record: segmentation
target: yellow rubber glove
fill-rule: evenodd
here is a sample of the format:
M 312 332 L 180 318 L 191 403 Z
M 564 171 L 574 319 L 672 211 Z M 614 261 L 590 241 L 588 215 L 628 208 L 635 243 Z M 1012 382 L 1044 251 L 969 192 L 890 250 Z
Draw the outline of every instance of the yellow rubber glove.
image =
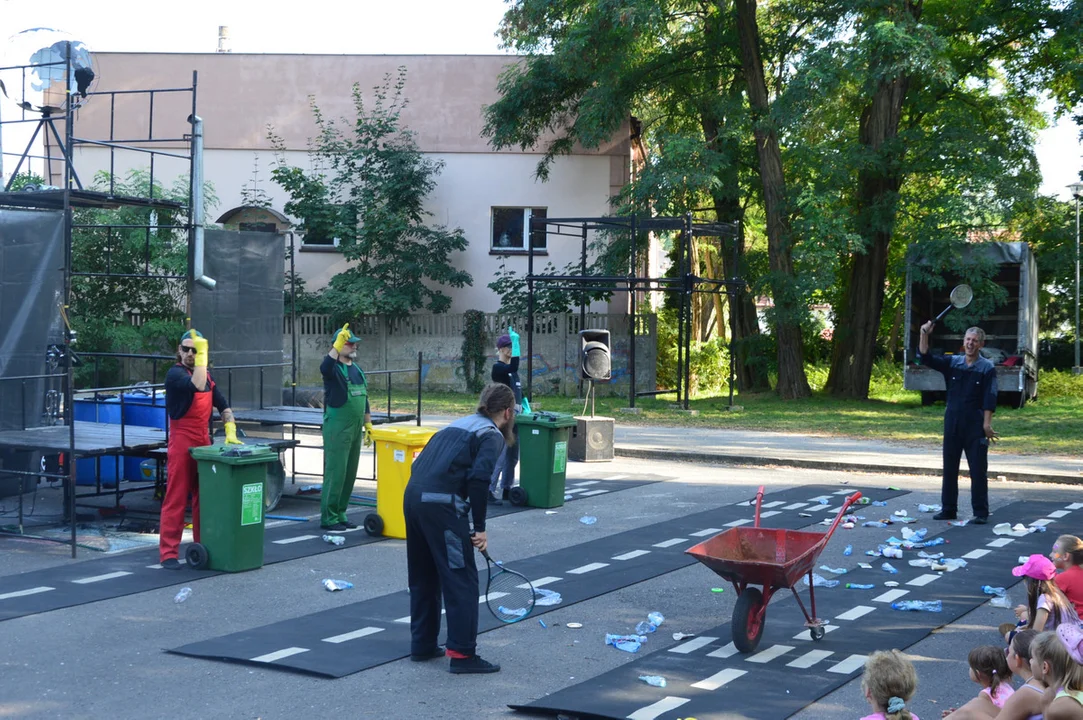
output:
M 348 330 L 350 324 L 346 323 L 336 336 L 333 347 L 337 353 L 342 353 L 344 347 L 349 341 L 351 334 Z
M 371 422 L 365 422 L 363 428 L 363 446 L 368 447 L 372 446 L 372 436 L 373 426 Z
M 225 434 L 225 444 L 242 444 L 244 443 L 237 438 L 237 430 L 235 422 L 227 422 L 224 424 Z
M 209 344 L 205 337 L 194 337 L 192 339 L 196 352 L 194 362 L 195 367 L 207 367 L 209 355 Z

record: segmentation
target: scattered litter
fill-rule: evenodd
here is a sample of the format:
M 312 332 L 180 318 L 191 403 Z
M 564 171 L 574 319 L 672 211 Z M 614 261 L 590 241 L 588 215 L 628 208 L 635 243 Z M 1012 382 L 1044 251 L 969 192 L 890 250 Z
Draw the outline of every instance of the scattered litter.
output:
M 918 504 L 918 510 L 921 512 L 941 512 L 942 506 L 938 504 Z
M 562 602 L 562 596 L 557 592 L 543 588 L 535 588 L 534 591 L 536 597 L 535 606 L 549 606 L 556 605 Z
M 345 580 L 325 579 L 321 582 L 326 589 L 331 592 L 353 588 L 353 584 Z
M 605 643 L 625 652 L 634 653 L 638 652 L 641 646 L 648 639 L 644 636 L 636 635 L 626 635 L 606 634 L 605 639 Z
M 890 564 L 885 562 L 881 567 L 883 570 L 892 574 L 898 574 L 898 570 Z
M 836 574 L 845 574 L 848 570 L 844 568 L 832 568 L 825 565 L 821 565 L 819 569 Z
M 860 505 L 867 505 L 871 502 L 870 498 L 866 497 L 861 497 L 853 504 Z
M 897 601 L 892 603 L 891 607 L 896 610 L 907 611 L 917 611 L 938 612 L 942 611 L 942 600 L 928 601 L 905 600 L 907 601 Z
M 547 626 L 543 620 L 539 618 L 538 621 L 542 628 L 546 628 L 547 630 Z
M 895 547 L 883 547 L 880 551 L 881 556 L 891 558 L 900 559 L 903 557 L 901 548 Z
M 846 583 L 845 587 L 848 589 L 862 589 L 862 590 L 875 588 L 875 584 L 864 584 L 850 583 Z
M 192 591 L 190 587 L 184 587 L 177 593 L 174 599 L 174 602 L 179 604 L 185 602 L 190 596 Z
M 564 497 L 564 500 L 567 501 L 572 499 L 572 496 L 568 494 L 567 493 Z
M 809 513 L 799 513 L 799 517 L 811 517 L 813 516 Z
M 949 521 L 949 526 L 962 527 L 968 524 L 969 520 L 957 520 L 955 521 Z
M 991 599 L 988 604 L 992 607 L 1003 608 L 1011 608 L 1011 604 L 1010 599 L 1006 596 L 996 596 Z
M 862 562 L 857 564 L 859 567 L 865 569 L 872 569 L 872 565 L 869 563 Z
M 520 617 L 525 617 L 528 612 L 528 608 L 508 608 L 502 605 L 498 607 L 498 611 L 504 615 Z
M 694 633 L 675 632 L 671 635 L 675 641 L 680 641 L 691 638 L 695 637 Z
M 719 587 L 713 587 L 715 588 L 711 588 L 711 592 L 716 593 L 723 593 L 725 592 L 725 588 Z
M 639 679 L 652 686 L 661 688 L 665 688 L 667 683 L 665 678 L 660 676 L 639 676 Z
M 580 523 L 587 525 L 592 525 L 597 522 L 597 518 L 593 516 L 584 516 L 580 518 Z
M 309 494 L 320 493 L 323 485 L 312 485 L 310 486 L 304 486 L 297 491 L 297 494 Z
M 547 515 L 558 514 L 558 511 L 552 510 L 546 510 L 545 513 Z
M 336 535 L 324 534 L 321 539 L 325 542 L 337 546 L 342 546 L 345 542 L 345 537 L 341 535 Z
M 895 486 L 888 486 L 888 490 L 896 491 L 900 491 L 900 488 L 899 488 Z
M 918 552 L 919 557 L 930 559 L 938 559 L 943 558 L 944 555 L 943 552 L 936 553 L 934 554 L 928 553 L 922 550 Z
M 660 625 L 664 622 L 664 617 L 661 613 L 655 612 L 648 613 L 648 619 L 637 624 L 634 631 L 639 635 L 645 635 L 655 632 Z
M 878 521 L 867 521 L 861 524 L 863 527 L 867 527 L 884 528 L 888 527 L 887 523 L 882 522 Z
M 850 530 L 855 528 L 855 523 L 851 522 L 846 522 L 840 526 L 844 529 Z
M 947 570 L 952 571 L 967 566 L 967 561 L 960 558 L 950 558 L 942 560 L 944 566 L 945 565 Z
M 841 582 L 837 580 L 829 580 L 818 574 L 814 573 L 813 576 L 813 587 L 827 587 L 829 588 L 838 586 Z M 807 585 L 809 577 L 805 576 L 802 581 Z
M 888 505 L 887 501 L 873 501 L 872 500 L 871 505 L 876 506 L 885 507 Z
M 844 550 L 843 553 L 844 556 L 851 556 L 852 554 L 853 549 L 852 545 L 847 545 Z
M 896 581 L 888 581 L 884 582 L 885 587 L 890 587 L 894 588 L 899 586 L 899 583 Z
M 1004 596 L 1006 593 L 1006 589 L 1003 587 L 994 587 L 987 585 L 985 585 L 981 588 L 984 594 L 999 596 Z
M 921 558 L 919 559 L 913 559 L 908 561 L 909 566 L 914 567 L 932 567 L 935 561 L 931 559 L 925 558 Z
M 826 498 L 821 498 L 817 501 L 822 505 L 825 505 L 829 504 L 829 500 Z
M 898 510 L 894 512 L 894 515 L 900 517 L 906 517 L 908 513 L 905 509 L 901 509 L 903 510 Z
M 1008 523 L 1001 523 L 994 526 L 993 533 L 997 535 L 1005 535 L 1013 537 L 1022 537 L 1030 534 L 1032 530 L 1021 524 L 1012 525 Z
M 566 623 L 566 627 L 570 629 L 579 629 L 583 627 L 582 623 L 574 622 L 568 622 L 570 623 Z

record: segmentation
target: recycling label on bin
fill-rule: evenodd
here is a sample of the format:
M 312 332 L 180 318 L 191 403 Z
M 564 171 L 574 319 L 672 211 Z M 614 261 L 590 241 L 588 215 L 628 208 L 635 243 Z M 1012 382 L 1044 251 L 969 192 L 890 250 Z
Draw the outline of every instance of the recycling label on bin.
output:
M 401 449 L 397 449 L 393 451 L 394 462 L 401 463 L 405 463 L 406 457 L 405 450 Z
M 562 473 L 566 471 L 567 453 L 567 441 L 559 441 L 554 444 L 554 458 L 553 473 Z
M 263 495 L 263 482 L 242 485 L 241 490 L 242 494 L 241 503 L 241 525 L 244 526 L 262 523 Z

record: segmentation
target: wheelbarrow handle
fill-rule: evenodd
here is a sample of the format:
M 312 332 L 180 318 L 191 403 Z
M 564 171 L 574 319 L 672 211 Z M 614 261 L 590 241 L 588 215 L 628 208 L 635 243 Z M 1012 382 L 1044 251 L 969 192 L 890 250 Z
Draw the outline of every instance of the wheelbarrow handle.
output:
M 754 527 L 759 528 L 760 526 L 760 518 L 762 502 L 765 490 L 765 486 L 761 485 L 757 491 L 754 521 Z
M 838 514 L 826 534 L 824 540 L 825 543 L 832 535 L 852 504 L 856 503 L 862 496 L 861 491 L 856 491 L 855 493 L 846 498 Z

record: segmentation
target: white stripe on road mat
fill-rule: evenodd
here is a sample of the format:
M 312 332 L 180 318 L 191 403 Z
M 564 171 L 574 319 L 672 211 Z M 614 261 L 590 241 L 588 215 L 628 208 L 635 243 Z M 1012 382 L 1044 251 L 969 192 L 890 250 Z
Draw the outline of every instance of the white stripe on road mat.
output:
M 814 503 L 818 503 L 822 500 L 831 501 L 832 497 L 828 495 L 822 495 L 814 497 L 808 499 L 807 502 Z
M 640 709 L 627 716 L 627 720 L 654 720 L 660 716 L 677 708 L 685 704 L 691 700 L 673 696 L 668 696 L 663 699 Z
M 867 655 L 857 655 L 855 654 L 840 662 L 828 669 L 828 672 L 843 674 L 849 674 L 864 666 L 867 659 Z
M 875 610 L 875 607 L 869 606 L 859 605 L 840 615 L 836 616 L 836 620 L 853 620 L 861 617 Z
M 875 602 L 890 603 L 910 593 L 910 591 L 902 589 L 894 589 L 883 593 L 880 595 L 872 599 Z
M 730 668 L 722 671 L 691 685 L 695 688 L 707 690 L 715 690 L 733 680 L 738 678 L 746 673 L 747 671 Z
M 1070 513 L 1066 510 L 1061 510 L 1048 513 L 1048 516 L 1054 518 L 1060 518 L 1064 517 Z
M 761 519 L 770 517 L 776 515 L 781 514 L 781 511 L 772 510 L 772 511 L 763 512 L 760 514 Z
M 805 507 L 808 503 L 804 502 L 794 503 L 783 507 L 783 510 L 792 510 L 801 508 Z
M 88 584 L 121 577 L 133 574 L 128 571 L 118 571 L 116 572 L 83 578 L 71 581 L 75 584 Z
M 312 535 L 303 535 L 301 536 L 296 536 L 291 538 L 287 538 L 273 541 L 274 544 L 290 544 L 294 543 L 318 538 L 320 536 Z
M 992 551 L 985 549 L 977 549 L 972 551 L 961 556 L 962 558 L 967 559 L 978 559 L 987 555 Z
M 923 574 L 907 582 L 906 584 L 917 587 L 922 587 L 938 579 L 943 576 L 936 574 Z
M 575 483 L 576 486 L 587 486 L 596 484 L 600 481 L 596 480 L 588 480 L 584 481 L 580 481 Z M 605 480 L 611 480 L 620 479 L 626 476 L 620 475 L 609 477 Z
M 399 623 L 403 623 L 407 624 L 411 622 L 411 617 L 409 616 L 405 616 L 394 620 L 394 622 Z
M 159 563 L 147 566 L 148 569 L 163 569 L 162 565 Z M 186 564 L 186 559 L 182 558 L 178 558 L 178 562 L 183 565 Z
M 1042 519 L 1030 523 L 1030 527 L 1045 527 L 1054 522 L 1054 521 L 1047 518 Z
M 754 521 L 750 518 L 748 519 L 743 519 L 731 522 L 724 525 L 727 527 L 736 527 L 745 525 Z
M 772 508 L 776 507 L 785 503 L 785 501 L 775 501 L 763 504 L 762 507 L 767 508 Z
M 594 496 L 602 494 L 609 493 L 610 491 L 606 489 L 600 489 L 596 490 L 593 490 L 581 493 L 581 497 L 585 497 Z
M 0 594 L 0 600 L 21 597 L 40 593 L 55 590 L 55 588 L 47 586 L 41 586 L 24 590 Z
M 623 561 L 633 559 L 650 553 L 650 551 L 644 550 L 635 550 L 621 555 L 615 556 L 610 559 L 615 560 L 619 560 Z
M 1073 503 L 1066 506 L 1066 510 L 1074 510 L 1083 509 L 1083 503 Z
M 792 667 L 806 669 L 832 655 L 833 651 L 819 650 L 814 650 L 806 653 L 793 661 L 787 663 L 787 667 Z
M 542 587 L 545 585 L 555 582 L 559 581 L 563 578 L 558 577 L 548 576 L 530 582 L 535 588 Z
M 793 637 L 794 640 L 801 640 L 810 641 L 812 640 L 810 632 L 807 628 Z M 823 627 L 825 635 L 839 628 L 839 626 L 831 625 L 825 625 Z
M 1002 537 L 1004 538 L 999 538 L 987 543 L 987 547 L 994 547 L 998 548 L 1003 547 L 1013 542 L 1015 539 L 1008 537 Z
M 762 663 L 766 663 L 791 651 L 795 647 L 784 645 L 773 645 L 773 646 L 750 657 L 745 658 L 745 662 Z
M 358 630 L 322 639 L 325 642 L 337 644 L 381 632 L 385 629 L 384 628 L 374 627 L 366 627 Z
M 691 536 L 698 537 L 702 537 L 717 534 L 723 531 L 721 528 L 707 528 L 696 532 L 690 533 Z
M 663 548 L 667 548 L 681 543 L 687 542 L 687 538 L 673 538 L 654 544 L 653 547 Z
M 270 663 L 291 656 L 309 651 L 309 648 L 291 647 L 263 655 L 251 658 L 251 662 L 259 662 Z
M 717 637 L 701 636 L 681 645 L 669 649 L 669 652 L 681 654 L 687 654 L 692 652 L 712 643 L 718 639 Z
M 507 595 L 507 593 L 497 591 L 493 591 L 487 595 L 479 595 L 479 604 L 484 603 L 488 599 L 498 599 Z
M 719 649 L 711 652 L 707 654 L 707 657 L 724 658 L 730 657 L 738 653 L 735 643 L 731 642 Z
M 566 571 L 569 574 L 574 574 L 578 575 L 583 574 L 603 568 L 608 566 L 608 563 L 592 563 L 577 568 Z

